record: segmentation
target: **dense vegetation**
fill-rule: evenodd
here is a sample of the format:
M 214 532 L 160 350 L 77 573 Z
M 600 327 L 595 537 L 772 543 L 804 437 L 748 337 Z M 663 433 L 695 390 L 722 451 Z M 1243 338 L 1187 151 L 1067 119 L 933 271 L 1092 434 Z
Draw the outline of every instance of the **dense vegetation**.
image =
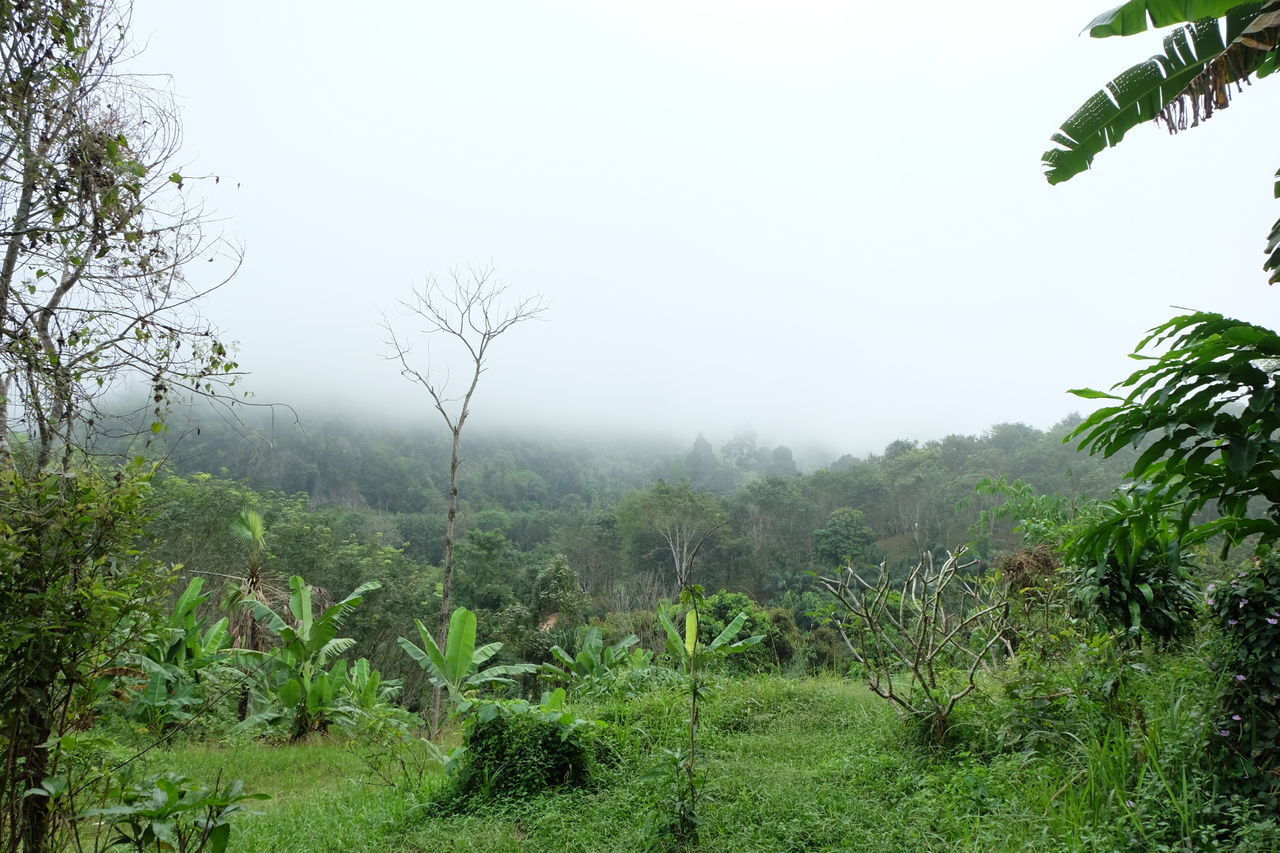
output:
M 1075 392 L 1107 404 L 1044 432 L 1019 424 L 800 466 L 791 450 L 740 433 L 718 448 L 701 435 L 685 448 L 468 432 L 460 469 L 461 422 L 429 375 L 404 368 L 429 390 L 450 432 L 308 419 L 305 430 L 221 421 L 199 407 L 181 429 L 167 406 L 176 391 L 218 398 L 238 373 L 212 328 L 184 323 L 181 309 L 202 293 L 181 277 L 184 261 L 207 250 L 186 204 L 162 204 L 186 179 L 168 168 L 167 115 L 144 88 L 116 87 L 128 12 L 114 3 L 0 4 L 3 89 L 0 208 L 8 240 L 0 269 L 0 739 L 0 841 L 10 850 L 640 850 L 1273 850 L 1280 846 L 1280 450 L 1280 333 L 1212 313 L 1183 314 L 1156 328 L 1137 347 L 1141 368 L 1111 390 Z M 1069 179 L 1140 120 L 1157 117 L 1178 128 L 1226 105 L 1228 85 L 1275 68 L 1278 3 L 1130 1 L 1090 25 L 1100 37 L 1177 24 L 1163 54 L 1130 70 L 1067 121 L 1046 158 L 1052 181 Z M 472 298 L 425 302 L 439 332 L 505 328 L 483 276 Z M 132 373 L 150 388 L 140 437 L 103 394 Z M 472 348 L 471 398 L 484 367 L 483 346 Z

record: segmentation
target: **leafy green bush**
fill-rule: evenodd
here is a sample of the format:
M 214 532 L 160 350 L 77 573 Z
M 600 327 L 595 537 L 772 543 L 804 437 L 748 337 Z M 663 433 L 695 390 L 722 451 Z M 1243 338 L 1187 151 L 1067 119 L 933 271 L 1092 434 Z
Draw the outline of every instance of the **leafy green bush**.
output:
M 1064 544 L 1065 561 L 1075 569 L 1074 586 L 1081 611 L 1107 629 L 1120 631 L 1134 638 L 1144 634 L 1164 643 L 1189 636 L 1194 623 L 1196 593 L 1188 572 L 1179 523 L 1165 508 L 1153 502 L 1148 495 L 1122 494 L 1095 506 L 1092 518 Z
M 189 778 L 172 773 L 152 775 L 138 783 L 122 783 L 111 792 L 112 798 L 120 800 L 118 804 L 89 810 L 82 818 L 98 820 L 114 834 L 109 846 L 130 848 L 136 851 L 163 850 L 181 853 L 221 853 L 227 849 L 231 831 L 231 819 L 245 811 L 243 801 L 269 799 L 267 794 L 245 794 L 240 780 L 208 789 L 198 786 Z
M 761 636 L 760 642 L 742 652 L 723 659 L 732 669 L 758 672 L 788 665 L 795 655 L 800 636 L 791 611 L 784 608 L 765 609 L 760 607 L 746 594 L 721 590 L 705 598 L 699 609 L 699 637 L 702 642 L 708 644 L 716 637 L 741 613 L 747 616 L 740 630 L 749 636 Z
M 1275 806 L 1280 802 L 1280 651 L 1280 552 L 1273 552 L 1224 583 L 1208 586 L 1209 601 L 1226 640 L 1226 648 L 1219 662 L 1225 683 L 1212 748 L 1212 763 L 1221 790 Z
M 558 664 L 544 663 L 540 668 L 540 676 L 555 685 L 563 686 L 574 691 L 576 695 L 599 696 L 618 690 L 636 687 L 636 680 L 625 678 L 630 674 L 650 668 L 653 653 L 645 649 L 627 650 L 639 641 L 634 634 L 611 646 L 603 646 L 599 626 L 591 626 L 587 630 L 576 656 L 572 656 L 558 645 L 552 647 L 551 654 Z
M 533 705 L 523 700 L 483 700 L 473 703 L 464 736 L 465 746 L 454 768 L 455 793 L 469 799 L 488 800 L 504 797 L 525 797 L 562 787 L 582 787 L 593 779 L 596 769 L 607 750 L 599 735 L 600 723 L 578 718 L 565 709 L 565 692 L 561 689 L 554 692 L 544 704 Z

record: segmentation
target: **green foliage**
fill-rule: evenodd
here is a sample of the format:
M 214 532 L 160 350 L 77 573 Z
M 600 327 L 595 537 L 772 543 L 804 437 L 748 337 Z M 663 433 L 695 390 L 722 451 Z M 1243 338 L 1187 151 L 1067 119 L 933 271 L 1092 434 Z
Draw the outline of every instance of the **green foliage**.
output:
M 625 538 L 635 547 L 645 534 L 656 534 L 670 559 L 675 587 L 682 588 L 689 583 L 694 560 L 710 536 L 726 522 L 726 514 L 714 495 L 693 490 L 686 480 L 673 485 L 660 480 L 646 491 L 630 493 L 620 501 L 616 513 Z
M 254 614 L 282 643 L 273 656 L 277 671 L 275 681 L 267 688 L 281 711 L 290 718 L 288 724 L 290 739 L 298 740 L 317 730 L 324 731 L 332 720 L 337 700 L 347 687 L 347 661 L 339 660 L 326 671 L 329 661 L 353 648 L 354 640 L 337 636 L 344 617 L 362 603 L 364 594 L 381 587 L 376 581 L 363 584 L 342 600 L 328 607 L 317 616 L 313 611 L 313 589 L 298 575 L 290 579 L 289 611 L 294 624 L 289 623 L 263 603 L 255 601 Z
M 974 486 L 975 494 L 999 497 L 1000 503 L 981 512 L 973 529 L 975 539 L 983 541 L 998 522 L 1010 524 L 1014 532 L 1020 535 L 1022 544 L 1030 546 L 1059 544 L 1068 533 L 1070 525 L 1075 515 L 1075 508 L 1064 496 L 1057 494 L 1039 494 L 1030 484 L 1020 480 L 1009 482 L 1004 475 L 993 478 L 984 478 Z
M 572 655 L 557 644 L 549 652 L 559 664 L 545 663 L 538 668 L 540 676 L 555 685 L 564 686 L 579 696 L 601 696 L 621 690 L 625 693 L 628 683 L 623 679 L 630 673 L 642 671 L 650 666 L 653 654 L 645 649 L 628 650 L 640 641 L 633 633 L 613 645 L 605 646 L 601 638 L 600 626 L 592 626 L 587 629 L 577 655 Z
M 534 705 L 524 700 L 479 700 L 474 703 L 464 736 L 465 747 L 453 772 L 455 793 L 468 799 L 481 801 L 532 796 L 561 787 L 582 787 L 590 782 L 607 747 L 599 738 L 599 723 L 577 717 L 565 707 L 565 690 L 557 689 L 540 704 Z
M 734 637 L 740 633 L 748 618 L 746 612 L 741 612 L 708 643 L 699 641 L 699 608 L 691 608 L 686 612 L 684 636 L 676 627 L 667 608 L 658 610 L 659 621 L 666 635 L 666 651 L 668 658 L 680 668 L 688 671 L 692 668 L 724 656 L 741 653 L 760 643 L 764 636 L 758 635 L 735 641 Z
M 230 619 L 223 617 L 205 630 L 198 619 L 198 611 L 210 596 L 201 592 L 205 579 L 197 577 L 192 580 L 177 600 L 170 615 L 152 629 L 146 648 L 126 658 L 136 665 L 145 679 L 138 689 L 130 692 L 132 700 L 128 713 L 143 721 L 148 730 L 158 733 L 192 718 L 193 710 L 205 703 L 206 670 L 230 670 L 231 663 L 254 664 L 253 652 L 228 649 Z
M 404 637 L 398 638 L 399 644 L 420 667 L 429 673 L 431 683 L 437 687 L 446 689 L 455 707 L 461 709 L 467 704 L 469 691 L 494 683 L 514 683 L 508 676 L 534 672 L 538 668 L 532 664 L 497 665 L 481 669 L 502 647 L 502 643 L 492 643 L 476 648 L 477 620 L 475 614 L 464 607 L 453 610 L 443 652 L 421 621 L 416 622 L 423 646 L 419 647 Z
M 48 801 L 22 795 L 60 772 L 58 752 L 50 748 L 60 735 L 91 720 L 101 675 L 139 644 L 153 617 L 152 608 L 166 575 L 132 547 L 141 529 L 149 472 L 134 466 L 111 474 L 92 468 L 28 479 L 10 468 L 0 468 L 0 736 L 3 748 L 3 786 L 0 790 L 0 846 L 41 850 L 49 827 Z
M 706 666 L 724 657 L 746 651 L 760 642 L 763 636 L 758 635 L 734 641 L 748 619 L 745 612 L 740 613 L 707 644 L 699 639 L 700 611 L 706 600 L 701 587 L 695 585 L 682 588 L 681 599 L 690 606 L 685 616 L 684 636 L 677 630 L 666 608 L 660 608 L 657 615 L 667 638 L 666 655 L 687 674 L 689 708 L 687 746 L 667 751 L 668 763 L 654 771 L 660 776 L 667 776 L 666 794 L 661 804 L 660 832 L 680 845 L 686 846 L 697 842 L 700 822 L 699 803 L 704 793 L 704 774 L 697 760 L 700 703 L 707 693 Z
M 1164 52 L 1126 70 L 1083 104 L 1051 139 L 1058 146 L 1042 155 L 1050 184 L 1065 181 L 1089 167 L 1097 153 L 1120 142 L 1129 129 L 1146 120 L 1161 119 L 1172 133 L 1197 125 L 1230 104 L 1234 86 L 1237 92 L 1255 73 L 1260 79 L 1274 72 L 1280 60 L 1273 3 L 1221 0 L 1132 0 L 1092 20 L 1088 28 L 1093 37 L 1136 34 L 1146 30 L 1148 17 L 1156 27 L 1183 23 L 1164 38 Z M 1280 221 L 1275 222 L 1268 236 L 1266 271 L 1271 272 L 1270 283 L 1280 281 Z M 1280 197 L 1280 173 L 1276 193 Z
M 231 834 L 231 820 L 245 811 L 244 801 L 270 799 L 266 794 L 247 794 L 241 781 L 234 781 L 225 786 L 216 785 L 211 789 L 198 786 L 189 778 L 171 772 L 153 775 L 136 784 L 124 783 L 117 785 L 108 795 L 119 804 L 87 810 L 81 819 L 99 821 L 113 836 L 108 846 L 129 848 L 142 853 L 149 851 L 175 851 L 179 853 L 222 853 L 227 849 Z
M 1176 3 L 1148 1 L 1128 3 L 1095 19 L 1089 26 L 1092 36 L 1128 35 L 1146 30 L 1144 12 L 1149 12 L 1158 26 L 1189 21 L 1165 37 L 1163 53 L 1130 68 L 1089 99 L 1063 125 L 1052 141 L 1060 146 L 1043 154 L 1050 183 L 1065 181 L 1089 167 L 1097 153 L 1120 142 L 1128 131 L 1141 122 L 1162 117 L 1175 130 L 1187 126 L 1185 117 L 1172 115 L 1165 108 L 1185 96 L 1191 100 L 1194 120 L 1198 121 L 1229 101 L 1229 84 L 1246 78 L 1266 62 L 1270 52 L 1253 48 L 1231 50 L 1228 56 L 1232 67 L 1213 81 L 1200 78 L 1257 19 L 1262 3 Z M 1225 18 L 1225 27 L 1217 18 Z
M 842 507 L 829 515 L 823 528 L 814 532 L 814 557 L 823 567 L 833 567 L 848 563 L 859 563 L 864 561 L 875 536 L 866 524 L 863 512 L 849 507 Z
M 1275 808 L 1280 802 L 1280 662 L 1280 553 L 1272 552 L 1222 584 L 1208 586 L 1209 602 L 1225 639 L 1219 664 L 1224 686 L 1209 759 L 1221 790 Z
M 699 607 L 699 636 L 704 644 L 710 644 L 733 620 L 739 614 L 745 614 L 746 618 L 739 630 L 750 636 L 761 636 L 760 641 L 725 659 L 732 669 L 757 671 L 785 666 L 794 656 L 799 634 L 790 612 L 786 610 L 761 608 L 746 594 L 721 590 L 705 598 Z
M 1119 631 L 1135 638 L 1142 633 L 1162 642 L 1186 637 L 1192 630 L 1195 611 L 1196 590 L 1190 578 L 1176 519 L 1160 513 L 1145 497 L 1123 494 L 1096 505 L 1062 550 L 1067 563 L 1076 569 L 1073 585 L 1080 609 L 1106 629 Z
M 556 556 L 537 573 L 533 586 L 533 614 L 540 625 L 554 614 L 557 618 L 556 625 L 569 626 L 580 620 L 588 602 L 579 577 L 569 564 L 567 557 L 561 554 Z
M 1128 390 L 1124 398 L 1086 389 L 1073 392 L 1086 397 L 1103 397 L 1118 401 L 1095 412 L 1072 432 L 1070 438 L 1080 437 L 1080 448 L 1108 456 L 1123 448 L 1146 443 L 1130 474 L 1150 487 L 1150 500 L 1176 511 L 1188 542 L 1201 541 L 1222 533 L 1229 543 L 1259 533 L 1264 542 L 1280 538 L 1280 445 L 1273 438 L 1280 426 L 1280 376 L 1274 368 L 1280 353 L 1280 336 L 1268 329 L 1210 313 L 1180 315 L 1153 329 L 1139 344 L 1134 356 L 1148 364 L 1113 387 Z M 1211 503 L 1222 517 L 1205 524 L 1193 525 L 1195 514 Z M 1266 500 L 1263 517 L 1252 517 L 1250 503 L 1255 497 Z M 1168 347 L 1155 357 L 1142 354 L 1148 347 Z

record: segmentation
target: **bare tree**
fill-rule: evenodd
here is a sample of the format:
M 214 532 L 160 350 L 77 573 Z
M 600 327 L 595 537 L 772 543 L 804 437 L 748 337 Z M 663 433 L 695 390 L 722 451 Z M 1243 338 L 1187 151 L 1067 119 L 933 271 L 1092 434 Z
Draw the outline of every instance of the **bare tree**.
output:
M 384 315 L 383 323 L 391 358 L 399 363 L 402 375 L 423 387 L 451 433 L 452 443 L 448 510 L 446 526 L 441 606 L 437 626 L 437 640 L 444 647 L 452 605 L 456 517 L 458 506 L 461 432 L 470 414 L 471 403 L 494 340 L 519 323 L 533 319 L 547 309 L 541 296 L 525 298 L 510 304 L 503 302 L 509 286 L 498 278 L 492 266 L 451 272 L 451 286 L 442 286 L 434 276 L 430 277 L 423 288 L 414 290 L 411 299 L 400 303 L 403 310 L 423 324 L 419 332 L 428 338 L 443 338 L 465 353 L 467 379 L 451 390 L 448 367 L 433 366 L 429 352 L 425 368 L 416 367 L 410 359 L 411 351 Z M 433 727 L 439 724 L 440 693 L 437 689 L 433 704 Z

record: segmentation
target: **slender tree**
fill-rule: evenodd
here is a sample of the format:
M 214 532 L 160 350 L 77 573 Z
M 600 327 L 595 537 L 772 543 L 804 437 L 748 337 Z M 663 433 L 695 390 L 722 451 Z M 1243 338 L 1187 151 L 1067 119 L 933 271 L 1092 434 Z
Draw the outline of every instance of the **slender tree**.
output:
M 400 303 L 403 310 L 423 325 L 419 332 L 428 339 L 444 339 L 465 355 L 466 379 L 451 389 L 449 371 L 439 364 L 433 365 L 429 354 L 426 365 L 420 368 L 411 360 L 412 351 L 385 316 L 383 322 L 390 359 L 399 363 L 401 374 L 424 389 L 452 435 L 449 493 L 445 540 L 441 603 L 437 625 L 438 642 L 444 647 L 452 606 L 455 536 L 461 462 L 461 434 L 471 410 L 471 404 L 482 373 L 486 370 L 490 347 L 496 339 L 516 325 L 539 316 L 547 307 L 539 295 L 507 304 L 504 298 L 509 287 L 499 279 L 492 268 L 471 269 L 463 273 L 456 270 L 451 273 L 451 286 L 444 286 L 432 275 L 423 288 L 414 290 L 410 299 Z M 441 693 L 436 689 L 433 701 L 433 727 L 438 725 L 441 707 Z
M 203 236 L 201 209 L 191 203 L 174 160 L 181 134 L 170 95 L 119 71 L 129 51 L 129 0 L 0 0 L 0 540 L 0 747 L 0 847 L 35 853 L 52 847 L 58 804 L 29 792 L 61 774 L 64 783 L 78 771 L 59 761 L 57 741 L 74 722 L 71 713 L 125 634 L 117 626 L 145 624 L 144 613 L 157 596 L 158 570 L 133 549 L 145 510 L 147 470 L 134 466 L 105 471 L 79 452 L 102 424 L 102 396 L 119 385 L 146 385 L 156 431 L 167 399 L 179 389 L 211 394 L 233 382 L 238 370 L 214 330 L 199 318 L 192 303 L 211 288 L 187 282 L 183 267 L 192 259 L 229 261 L 211 281 L 214 288 L 235 270 L 238 254 Z

